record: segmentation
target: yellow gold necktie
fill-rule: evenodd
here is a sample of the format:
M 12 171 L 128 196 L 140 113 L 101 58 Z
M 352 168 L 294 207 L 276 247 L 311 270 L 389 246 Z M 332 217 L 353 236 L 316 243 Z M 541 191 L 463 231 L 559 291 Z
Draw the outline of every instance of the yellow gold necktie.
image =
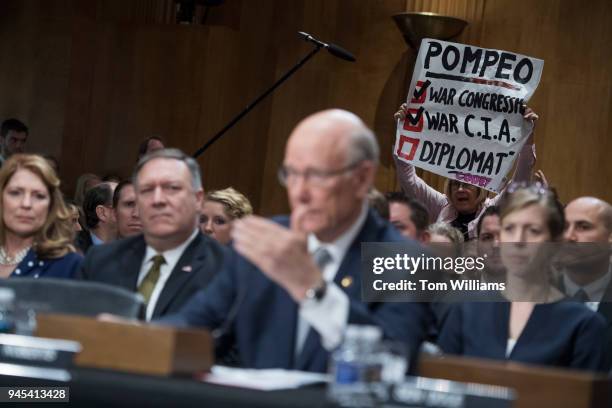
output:
M 165 264 L 165 260 L 163 256 L 158 254 L 152 258 L 152 265 L 151 267 L 140 284 L 138 288 L 138 292 L 142 295 L 145 301 L 145 304 L 148 304 L 152 293 L 159 278 L 160 274 L 161 265 Z

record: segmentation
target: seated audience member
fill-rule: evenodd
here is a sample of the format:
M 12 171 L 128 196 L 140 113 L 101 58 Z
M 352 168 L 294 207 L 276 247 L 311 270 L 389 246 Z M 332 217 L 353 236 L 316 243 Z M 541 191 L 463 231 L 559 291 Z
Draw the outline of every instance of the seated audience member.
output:
M 45 159 L 37 155 L 15 154 L 5 162 L 0 171 L 0 193 L 2 201 L 0 208 L 0 277 L 33 277 L 73 278 L 78 269 L 82 259 L 71 244 L 74 237 L 72 222 L 72 215 L 66 207 L 59 187 L 60 182 L 53 170 Z
M 501 282 L 505 281 L 505 268 L 501 259 L 499 244 L 501 226 L 499 206 L 490 206 L 485 209 L 477 224 L 477 252 L 478 256 L 483 257 L 485 266 L 480 277 L 486 282 Z
M 379 190 L 372 188 L 368 193 L 368 201 L 370 208 L 375 209 L 379 216 L 388 221 L 390 216 L 389 211 L 389 204 L 387 200 L 383 194 Z
M 180 313 L 161 320 L 166 324 L 205 327 L 233 337 L 243 366 L 253 368 L 289 368 L 319 372 L 326 372 L 329 355 L 341 342 L 348 324 L 378 325 L 387 337 L 408 344 L 413 357 L 424 336 L 430 317 L 427 307 L 419 303 L 365 303 L 361 301 L 361 242 L 405 241 L 400 234 L 368 208 L 367 194 L 373 183 L 378 162 L 379 149 L 374 135 L 356 115 L 342 110 L 329 110 L 313 114 L 299 123 L 290 136 L 286 146 L 284 161 L 279 171 L 279 180 L 287 189 L 291 212 L 290 217 L 280 217 L 272 220 L 251 216 L 235 221 L 232 236 L 236 255 L 229 258 L 224 268 L 207 289 L 198 293 Z M 416 243 L 410 240 L 406 245 L 408 253 L 421 253 Z
M 83 208 L 86 225 L 86 229 L 80 232 L 77 237 L 77 245 L 84 255 L 85 255 L 91 246 L 99 245 L 110 242 L 116 239 L 117 229 L 114 211 L 112 206 L 113 202 L 114 183 L 106 183 L 104 182 L 93 188 L 88 191 L 83 204 Z
M 462 232 L 465 241 L 475 238 L 476 223 L 485 208 L 491 205 L 495 205 L 501 196 L 501 193 L 494 198 L 487 198 L 488 192 L 473 185 L 453 180 L 447 179 L 444 186 L 444 195 L 428 185 L 416 173 L 414 166 L 399 159 L 395 156 L 397 171 L 401 187 L 408 196 L 413 197 L 422 203 L 429 211 L 431 222 L 447 222 Z M 535 149 L 532 132 L 519 155 L 515 172 L 513 178 L 515 182 L 529 181 L 535 162 Z M 525 120 L 531 121 L 535 125 L 538 117 L 531 109 L 527 108 L 524 116 Z M 406 104 L 402 104 L 400 109 L 394 116 L 397 120 L 405 118 Z
M 233 188 L 230 187 L 222 190 L 218 190 L 207 193 L 204 200 L 200 217 L 200 228 L 202 232 L 208 235 L 224 245 L 229 244 L 231 240 L 230 234 L 233 222 L 236 220 L 252 214 L 253 210 L 248 198 Z
M 138 150 L 138 161 L 144 156 L 155 151 L 160 150 L 165 148 L 165 143 L 160 137 L 156 136 L 152 136 L 147 138 L 140 143 Z
M 14 154 L 23 153 L 25 149 L 25 144 L 26 144 L 29 131 L 27 126 L 17 119 L 12 118 L 4 121 L 0 127 L 0 166 L 9 158 Z
M 612 351 L 612 265 L 610 261 L 612 240 L 612 205 L 600 199 L 592 197 L 581 197 L 572 201 L 565 207 L 566 227 L 564 238 L 568 243 L 564 252 L 567 257 L 571 256 L 571 260 L 564 262 L 564 268 L 560 286 L 566 295 L 576 300 L 584 302 L 590 308 L 603 316 L 607 324 L 607 349 Z
M 389 192 L 385 195 L 389 203 L 390 221 L 398 230 L 403 236 L 416 240 L 423 243 L 427 243 L 430 239 L 430 235 L 427 228 L 429 224 L 429 215 L 427 210 L 421 203 L 416 200 L 408 198 L 403 192 Z
M 74 198 L 74 203 L 78 206 L 82 208 L 83 203 L 85 195 L 90 189 L 102 183 L 102 181 L 99 176 L 91 173 L 85 173 L 80 176 L 77 180 Z
M 142 224 L 140 220 L 136 203 L 136 196 L 134 187 L 131 180 L 124 180 L 119 183 L 115 189 L 113 196 L 113 208 L 115 212 L 115 216 L 117 229 L 117 237 L 121 239 L 136 235 L 142 233 Z
M 437 222 L 428 226 L 428 230 L 430 237 L 429 243 L 454 244 L 460 246 L 464 241 L 464 237 L 462 233 L 456 228 L 445 222 Z
M 138 163 L 133 176 L 133 183 L 136 194 L 136 203 L 143 230 L 141 234 L 90 249 L 85 258 L 81 272 L 81 278 L 123 287 L 131 291 L 140 293 L 146 301 L 146 320 L 177 312 L 196 291 L 205 287 L 220 268 L 224 248 L 198 230 L 199 216 L 204 196 L 199 166 L 195 160 L 176 149 L 165 149 L 156 151 L 143 157 Z
M 607 370 L 604 342 L 605 325 L 602 317 L 582 304 L 565 300 L 563 294 L 551 285 L 551 267 L 544 261 L 549 261 L 551 247 L 545 243 L 561 241 L 564 225 L 563 210 L 552 194 L 538 184 L 527 187 L 510 187 L 500 203 L 501 221 L 500 243 L 502 259 L 506 268 L 506 287 L 499 302 L 471 302 L 453 305 L 437 342 L 445 352 L 453 354 L 589 370 Z

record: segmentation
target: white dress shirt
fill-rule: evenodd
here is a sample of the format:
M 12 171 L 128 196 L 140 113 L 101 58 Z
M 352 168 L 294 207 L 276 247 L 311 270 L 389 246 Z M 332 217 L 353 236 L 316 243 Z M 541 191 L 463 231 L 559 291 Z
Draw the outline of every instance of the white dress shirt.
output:
M 174 248 L 160 253 L 165 258 L 165 263 L 161 265 L 159 278 L 154 288 L 146 308 L 146 321 L 150 321 L 154 311 L 156 304 L 163 289 L 172 271 L 178 262 L 184 251 L 197 235 L 199 229 L 195 229 L 189 238 L 185 242 Z M 137 287 L 139 287 L 152 265 L 152 260 L 158 253 L 155 249 L 147 245 L 141 268 L 138 276 Z
M 322 271 L 323 278 L 327 283 L 327 288 L 324 296 L 321 300 L 307 299 L 299 305 L 299 310 L 295 352 L 296 358 L 300 354 L 308 333 L 310 326 L 319 333 L 324 348 L 330 351 L 336 348 L 341 342 L 348 322 L 348 318 L 350 302 L 349 298 L 344 291 L 333 282 L 340 266 L 349 248 L 364 225 L 369 206 L 365 203 L 357 220 L 349 229 L 333 242 L 329 243 L 321 243 L 313 233 L 308 236 L 308 250 L 312 254 L 320 247 L 327 249 L 331 257 L 331 261 L 326 264 Z
M 600 278 L 583 287 L 578 285 L 568 278 L 567 274 L 563 274 L 563 282 L 566 294 L 572 298 L 581 288 L 587 295 L 590 300 L 584 304 L 593 311 L 597 311 L 599 305 L 609 284 L 612 279 L 612 265 L 611 263 L 607 273 Z

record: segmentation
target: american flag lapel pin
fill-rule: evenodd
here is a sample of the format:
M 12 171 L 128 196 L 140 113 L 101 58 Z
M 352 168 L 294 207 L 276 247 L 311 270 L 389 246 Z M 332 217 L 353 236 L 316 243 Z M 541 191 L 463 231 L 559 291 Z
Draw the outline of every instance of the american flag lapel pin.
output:
M 183 266 L 182 269 L 183 272 L 192 272 L 192 267 L 189 265 L 185 265 L 187 266 Z

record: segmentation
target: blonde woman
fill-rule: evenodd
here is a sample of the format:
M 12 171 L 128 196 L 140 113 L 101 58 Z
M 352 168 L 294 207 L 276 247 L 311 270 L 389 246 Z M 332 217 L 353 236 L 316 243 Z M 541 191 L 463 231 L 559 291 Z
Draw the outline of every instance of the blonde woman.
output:
M 453 305 L 437 342 L 444 352 L 453 354 L 596 371 L 605 371 L 609 370 L 608 355 L 604 342 L 606 325 L 603 318 L 580 303 L 568 301 L 551 283 L 551 272 L 549 259 L 553 250 L 551 243 L 559 242 L 563 236 L 564 222 L 563 209 L 551 192 L 540 185 L 526 185 L 516 184 L 510 186 L 500 203 L 500 229 L 501 257 L 506 269 L 506 288 L 499 297 L 498 302 L 469 302 Z
M 59 188 L 60 182 L 50 164 L 42 156 L 26 154 L 16 154 L 6 161 L 0 170 L 0 195 L 2 202 L 0 209 L 0 277 L 40 277 L 73 278 L 81 264 L 82 257 L 76 253 L 72 243 L 74 238 L 73 215 L 66 206 Z
M 228 244 L 231 240 L 230 234 L 233 221 L 253 213 L 253 209 L 247 197 L 230 187 L 222 190 L 213 191 L 207 194 L 203 203 L 200 219 L 200 227 L 202 232 L 210 236 L 222 244 Z

